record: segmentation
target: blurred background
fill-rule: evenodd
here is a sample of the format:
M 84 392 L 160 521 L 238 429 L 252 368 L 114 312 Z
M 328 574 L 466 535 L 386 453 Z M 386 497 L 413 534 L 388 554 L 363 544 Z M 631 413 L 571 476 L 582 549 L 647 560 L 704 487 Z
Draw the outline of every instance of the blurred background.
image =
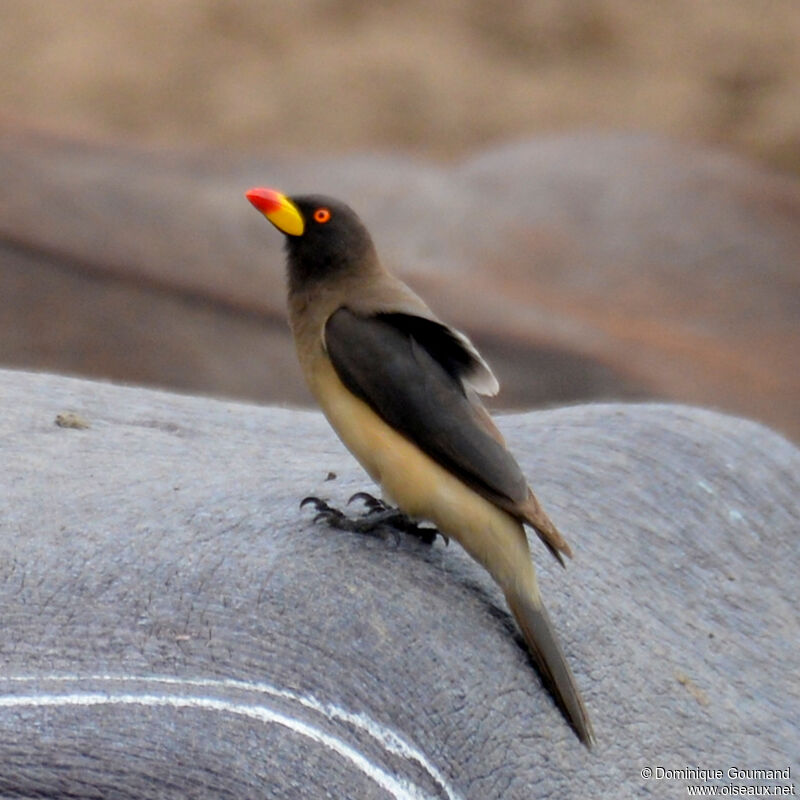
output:
M 385 261 L 422 293 L 442 316 L 467 330 L 496 368 L 504 388 L 495 405 L 512 408 L 601 399 L 665 399 L 709 405 L 756 418 L 800 439 L 800 6 L 796 0 L 507 0 L 424 1 L 272 0 L 4 1 L 0 43 L 0 365 L 65 372 L 267 402 L 308 403 L 285 326 L 280 237 L 243 201 L 242 192 L 255 183 L 336 194 L 356 208 L 373 231 Z
M 5 114 L 49 123 L 59 130 L 182 147 L 201 144 L 222 148 L 291 148 L 308 153 L 395 149 L 450 160 L 506 139 L 576 128 L 649 130 L 729 146 L 775 166 L 800 173 L 800 8 L 795 0 L 570 0 L 467 0 L 457 3 L 440 0 L 294 0 L 290 3 L 259 0 L 139 0 L 135 2 L 4 0 L 0 44 L 3 55 L 0 83 Z

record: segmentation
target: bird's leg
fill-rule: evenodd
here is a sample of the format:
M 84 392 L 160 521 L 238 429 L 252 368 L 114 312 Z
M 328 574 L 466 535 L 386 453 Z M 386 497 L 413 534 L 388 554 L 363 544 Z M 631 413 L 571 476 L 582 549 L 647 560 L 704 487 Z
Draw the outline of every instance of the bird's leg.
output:
M 425 544 L 432 544 L 439 533 L 447 543 L 448 539 L 435 528 L 421 526 L 397 508 L 387 505 L 384 501 L 365 492 L 358 492 L 351 497 L 348 504 L 358 499 L 363 501 L 367 509 L 361 516 L 351 517 L 317 497 L 307 497 L 302 500 L 300 506 L 312 504 L 317 512 L 313 522 L 324 521 L 332 527 L 353 532 L 372 534 L 379 532 L 381 528 L 385 528 L 417 537 Z
M 384 500 L 375 497 L 365 492 L 356 492 L 348 501 L 348 505 L 355 500 L 362 500 L 368 509 L 366 514 L 362 515 L 361 520 L 373 520 L 376 526 L 387 525 L 399 531 L 418 538 L 425 544 L 433 544 L 438 533 L 446 543 L 450 543 L 448 538 L 434 527 L 422 526 L 396 507 L 389 506 Z

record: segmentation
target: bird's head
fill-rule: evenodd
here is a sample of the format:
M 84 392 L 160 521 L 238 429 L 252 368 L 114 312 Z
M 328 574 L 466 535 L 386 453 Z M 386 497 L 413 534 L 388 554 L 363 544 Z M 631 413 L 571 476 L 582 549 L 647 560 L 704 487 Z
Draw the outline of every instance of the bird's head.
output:
M 288 259 L 290 290 L 306 289 L 312 284 L 352 271 L 361 270 L 377 263 L 373 244 L 368 231 L 354 211 L 340 201 L 320 195 L 305 195 L 290 198 L 272 188 L 252 188 L 244 195 L 286 238 L 285 243 Z

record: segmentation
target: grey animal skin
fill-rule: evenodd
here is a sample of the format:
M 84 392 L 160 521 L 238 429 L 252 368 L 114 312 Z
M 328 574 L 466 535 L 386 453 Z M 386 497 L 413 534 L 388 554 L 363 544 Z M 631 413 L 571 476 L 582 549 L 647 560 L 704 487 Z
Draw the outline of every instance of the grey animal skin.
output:
M 297 503 L 305 494 L 320 494 L 341 505 L 357 490 L 373 488 L 318 413 L 247 405 L 21 372 L 0 371 L 0 797 L 183 798 L 482 798 L 686 796 L 685 781 L 658 776 L 658 769 L 793 769 L 792 783 L 800 760 L 799 584 L 800 450 L 761 425 L 700 409 L 666 405 L 595 405 L 499 417 L 501 427 L 546 508 L 574 546 L 575 558 L 564 572 L 532 541 L 553 618 L 592 715 L 599 744 L 591 753 L 581 746 L 534 671 L 497 589 L 457 547 L 351 534 L 315 525 Z M 745 784 L 725 777 L 719 785 Z

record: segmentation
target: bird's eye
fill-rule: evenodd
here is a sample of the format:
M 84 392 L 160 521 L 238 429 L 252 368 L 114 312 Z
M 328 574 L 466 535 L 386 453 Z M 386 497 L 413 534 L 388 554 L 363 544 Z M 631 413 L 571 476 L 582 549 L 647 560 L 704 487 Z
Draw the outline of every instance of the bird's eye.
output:
M 331 217 L 331 213 L 329 209 L 324 207 L 322 207 L 315 210 L 313 217 L 317 223 L 325 223 L 329 221 Z

